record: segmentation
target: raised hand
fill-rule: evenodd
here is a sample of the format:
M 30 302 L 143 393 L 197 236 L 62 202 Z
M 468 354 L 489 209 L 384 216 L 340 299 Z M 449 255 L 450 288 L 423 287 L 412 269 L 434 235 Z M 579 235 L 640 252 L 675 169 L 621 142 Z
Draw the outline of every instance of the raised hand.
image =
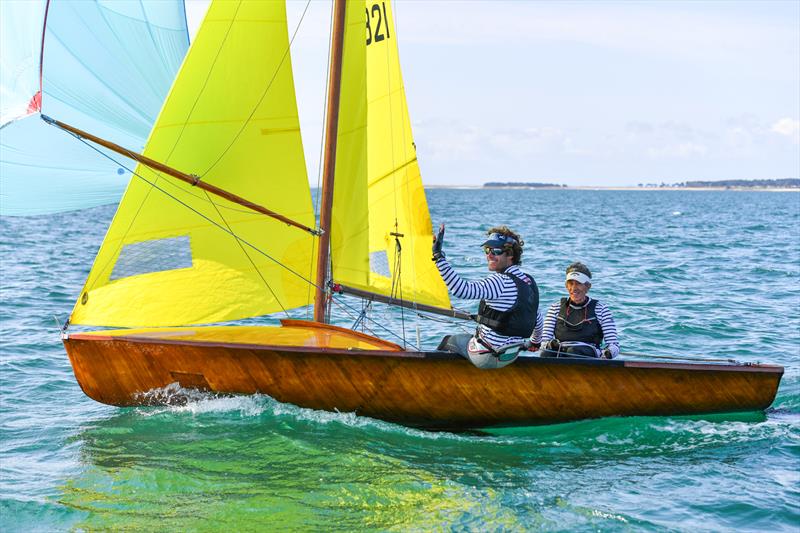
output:
M 445 229 L 445 224 L 441 223 L 438 234 L 434 236 L 432 249 L 434 261 L 445 257 L 445 253 L 442 251 L 442 247 L 444 239 Z

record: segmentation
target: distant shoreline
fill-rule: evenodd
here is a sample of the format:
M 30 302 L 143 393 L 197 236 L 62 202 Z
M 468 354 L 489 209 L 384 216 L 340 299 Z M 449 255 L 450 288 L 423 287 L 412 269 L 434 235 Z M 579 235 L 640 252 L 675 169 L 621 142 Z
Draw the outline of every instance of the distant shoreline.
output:
M 425 189 L 459 189 L 492 190 L 579 190 L 601 190 L 634 191 L 745 191 L 768 192 L 800 192 L 800 188 L 755 187 L 734 187 L 730 186 L 710 187 L 648 187 L 626 186 L 579 186 L 545 187 L 509 186 L 499 186 L 485 187 L 481 185 L 425 185 Z

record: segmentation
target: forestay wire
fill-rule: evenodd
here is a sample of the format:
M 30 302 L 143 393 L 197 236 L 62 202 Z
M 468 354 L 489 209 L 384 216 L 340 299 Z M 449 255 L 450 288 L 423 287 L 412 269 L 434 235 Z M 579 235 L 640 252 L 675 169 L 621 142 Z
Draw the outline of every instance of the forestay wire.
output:
M 286 60 L 289 55 L 292 45 L 309 7 L 311 0 L 308 0 L 299 21 L 298 22 L 287 47 L 281 59 L 270 80 L 249 115 L 243 122 L 238 132 L 234 135 L 229 144 L 222 152 L 219 156 L 200 176 L 205 177 L 219 162 L 227 153 L 241 135 L 244 130 L 249 123 L 277 77 Z
M 287 271 L 309 284 L 310 288 L 322 289 L 314 281 L 294 270 L 248 241 L 238 236 L 227 224 L 224 226 L 205 215 L 184 201 L 149 179 L 136 172 L 110 155 L 100 150 L 75 133 L 67 131 L 71 135 L 96 152 L 115 163 L 163 194 L 188 209 L 234 238 L 240 246 L 245 245 Z M 284 63 L 310 5 L 310 0 L 308 0 L 286 50 L 270 81 L 265 88 L 251 112 L 229 144 L 201 176 L 205 176 L 208 172 L 216 166 L 239 137 L 270 89 Z M 340 299 L 331 300 L 338 305 L 351 317 L 358 316 L 357 323 L 369 331 L 364 322 L 368 321 L 406 345 L 404 315 L 401 320 L 403 324 L 403 336 L 398 335 L 379 322 L 369 317 L 366 312 L 360 313 L 350 305 Z M 233 211 L 241 211 L 226 205 L 218 204 L 207 195 L 196 195 L 191 192 L 180 189 L 184 193 L 188 192 L 191 197 L 207 201 L 215 207 L 219 216 L 225 221 L 224 216 L 219 212 L 220 208 Z M 275 294 L 243 247 L 247 257 L 285 314 L 291 316 Z M 398 280 L 394 278 L 392 292 L 399 290 L 402 301 L 402 283 L 396 284 Z M 435 319 L 422 314 L 417 311 L 417 316 L 421 318 Z M 165 184 L 172 186 L 171 180 L 164 180 Z M 156 172 L 157 179 L 162 178 L 161 173 Z M 397 262 L 400 263 L 398 253 Z
M 308 0 L 305 7 L 302 15 L 297 25 L 290 41 L 278 66 L 275 70 L 270 81 L 256 104 L 238 132 L 228 146 L 211 166 L 206 171 L 201 177 L 206 175 L 209 170 L 218 163 L 240 135 L 245 127 L 252 117 L 272 85 L 288 55 L 292 44 L 298 32 L 310 4 L 310 0 Z M 240 0 L 230 24 L 228 27 L 222 42 L 213 61 L 209 74 L 191 107 L 186 119 L 182 125 L 182 128 L 170 152 L 165 159 L 165 163 L 167 163 L 175 149 L 192 114 L 201 96 L 210 77 L 210 74 L 229 35 L 235 21 L 240 7 L 242 3 Z M 123 241 L 126 236 L 137 219 L 142 208 L 149 197 L 150 191 L 149 191 L 142 200 L 123 236 Z M 161 191 L 169 197 L 178 201 L 176 197 L 168 193 L 163 189 L 156 186 L 154 182 L 149 181 L 141 176 L 137 176 L 153 187 Z M 228 208 L 225 206 L 221 206 L 211 200 L 206 194 L 206 201 L 210 202 L 217 210 L 221 217 L 223 216 L 219 211 L 220 207 Z M 157 177 L 156 181 L 163 178 L 160 172 L 154 171 Z M 115 162 L 117 161 L 96 149 L 94 150 Z M 110 261 L 103 266 L 101 272 L 104 272 L 110 264 Z M 126 167 L 120 164 L 119 166 L 126 169 L 133 175 L 136 175 Z M 202 198 L 202 196 L 197 196 L 190 192 L 188 194 L 197 198 Z M 172 185 L 172 180 L 163 180 L 168 184 Z M 82 141 L 84 140 L 79 136 L 74 134 L 72 135 Z M 263 277 L 256 267 L 257 274 L 264 280 Z M 271 287 L 267 284 L 267 289 L 274 294 Z M 279 300 L 278 304 L 286 310 Z M 186 204 L 179 201 L 179 203 Z M 233 234 L 229 231 L 228 233 Z
M 314 204 L 314 214 L 317 221 L 317 229 L 321 230 L 320 223 L 318 217 L 320 212 L 321 194 L 321 187 L 325 139 L 326 132 L 324 127 L 321 128 L 317 168 L 317 177 L 316 188 L 317 192 L 316 201 Z M 323 94 L 323 119 L 322 124 L 327 124 L 328 108 L 325 104 L 327 96 L 327 89 L 330 82 L 330 75 L 332 39 L 334 16 L 334 5 L 332 1 L 329 19 L 328 49 L 327 54 L 326 77 Z M 316 265 L 313 262 L 309 264 L 309 270 L 308 274 L 309 278 L 313 276 Z M 314 247 L 318 244 L 312 239 L 310 244 L 311 248 L 311 252 L 310 256 L 313 257 Z M 306 319 L 310 319 L 310 307 L 306 306 Z M 309 287 L 307 294 L 307 300 L 311 301 L 311 287 Z
M 240 237 L 233 231 L 222 225 L 175 196 L 145 177 L 131 169 L 123 163 L 102 151 L 81 137 L 71 132 L 66 132 L 102 156 L 110 160 L 136 177 L 151 185 L 155 190 L 159 191 L 188 209 L 237 240 L 240 244 L 244 244 L 274 263 L 305 282 L 316 288 L 321 289 L 316 283 L 291 268 L 247 240 Z M 342 307 L 351 318 L 356 316 L 360 313 L 355 308 L 340 299 L 333 299 L 334 303 Z M 386 333 L 404 342 L 403 338 L 369 316 L 365 316 L 364 320 L 369 321 Z M 375 336 L 374 331 L 369 332 Z

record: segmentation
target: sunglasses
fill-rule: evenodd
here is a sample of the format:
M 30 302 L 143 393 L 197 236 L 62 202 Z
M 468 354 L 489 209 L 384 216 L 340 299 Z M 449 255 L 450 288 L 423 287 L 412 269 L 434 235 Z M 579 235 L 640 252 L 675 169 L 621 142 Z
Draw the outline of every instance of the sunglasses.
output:
M 484 250 L 485 254 L 488 255 L 497 256 L 504 255 L 507 251 L 503 248 L 495 248 L 485 247 Z

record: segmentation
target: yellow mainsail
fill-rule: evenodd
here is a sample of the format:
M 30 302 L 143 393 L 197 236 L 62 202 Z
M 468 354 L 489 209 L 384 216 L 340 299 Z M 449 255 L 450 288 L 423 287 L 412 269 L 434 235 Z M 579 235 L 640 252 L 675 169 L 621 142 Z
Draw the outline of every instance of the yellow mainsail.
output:
M 71 317 L 71 323 L 113 326 L 158 326 L 209 323 L 261 315 L 307 304 L 311 295 L 308 282 L 315 253 L 312 235 L 157 173 L 140 165 L 135 171 L 151 183 L 133 177 L 104 240 Z M 315 225 L 301 140 L 290 57 L 284 1 L 243 0 L 213 2 L 166 101 L 145 148 L 144 154 L 311 227 Z
M 338 283 L 408 301 L 449 308 L 450 304 L 447 290 L 431 258 L 432 226 L 417 161 L 402 78 L 391 2 L 369 0 L 365 2 L 348 2 L 345 32 L 331 235 L 332 278 Z

